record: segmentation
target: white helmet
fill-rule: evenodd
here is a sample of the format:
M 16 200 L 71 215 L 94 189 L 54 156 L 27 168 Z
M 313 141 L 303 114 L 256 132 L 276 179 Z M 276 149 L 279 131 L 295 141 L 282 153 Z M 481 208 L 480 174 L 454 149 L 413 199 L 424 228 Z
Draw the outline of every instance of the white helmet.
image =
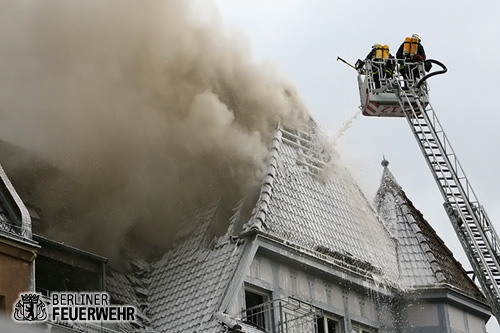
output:
M 421 38 L 419 34 L 413 34 L 412 36 L 413 38 L 417 38 L 420 43 L 421 39 Z

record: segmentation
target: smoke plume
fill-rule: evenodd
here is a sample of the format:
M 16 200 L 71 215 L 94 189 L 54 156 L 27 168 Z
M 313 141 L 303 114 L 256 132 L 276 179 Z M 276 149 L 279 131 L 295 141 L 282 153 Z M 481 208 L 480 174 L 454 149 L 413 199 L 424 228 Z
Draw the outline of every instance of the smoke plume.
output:
M 44 160 L 44 165 L 18 156 L 0 163 L 8 163 L 23 191 L 23 199 L 34 202 L 41 210 L 47 236 L 112 257 L 126 244 L 147 251 L 164 248 L 176 237 L 188 212 L 218 198 L 232 203 L 259 186 L 266 160 L 270 136 L 279 121 L 291 127 L 307 118 L 307 113 L 290 82 L 274 66 L 254 62 L 246 37 L 227 29 L 214 5 L 208 1 L 171 0 L 167 1 L 105 0 L 68 1 L 64 0 L 8 0 L 0 2 L 0 138 L 34 152 Z

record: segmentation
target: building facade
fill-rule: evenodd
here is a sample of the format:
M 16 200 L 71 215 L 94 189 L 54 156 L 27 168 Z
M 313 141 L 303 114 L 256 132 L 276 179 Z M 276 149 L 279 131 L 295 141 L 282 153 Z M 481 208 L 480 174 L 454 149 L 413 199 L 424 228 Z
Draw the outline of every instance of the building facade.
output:
M 162 259 L 139 271 L 139 280 L 119 279 L 123 275 L 115 272 L 108 277 L 108 287 L 119 292 L 123 303 L 139 303 L 134 284 L 146 290 L 147 307 L 143 308 L 149 329 L 158 332 L 345 332 L 353 333 L 384 332 L 486 332 L 485 325 L 490 316 L 489 308 L 483 295 L 442 241 L 407 197 L 388 169 L 388 163 L 384 163 L 381 185 L 374 206 L 367 200 L 347 170 L 337 164 L 320 144 L 312 127 L 305 131 L 276 130 L 267 171 L 258 199 L 250 213 L 244 213 L 248 203 L 243 202 L 235 211 L 225 235 L 217 238 L 210 236 L 209 227 L 217 214 L 218 204 L 200 211 L 190 224 L 198 225 L 191 234 L 178 242 Z

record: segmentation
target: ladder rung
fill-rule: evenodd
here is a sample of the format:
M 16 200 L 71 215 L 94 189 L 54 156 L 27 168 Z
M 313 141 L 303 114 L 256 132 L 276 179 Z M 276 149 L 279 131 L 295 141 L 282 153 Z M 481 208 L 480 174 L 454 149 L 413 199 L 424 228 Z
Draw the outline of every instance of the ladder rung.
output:
M 462 170 L 455 170 L 457 162 L 455 155 L 448 143 L 444 132 L 439 123 L 430 104 L 424 108 L 418 103 L 418 107 L 414 107 L 407 95 L 399 89 L 398 99 L 420 147 L 427 162 L 430 167 L 444 197 L 452 211 L 449 214 L 452 221 L 457 224 L 455 228 L 463 244 L 474 258 L 479 268 L 478 278 L 482 278 L 486 284 L 485 289 L 493 292 L 493 297 L 500 305 L 500 297 L 496 288 L 500 285 L 500 269 L 497 265 L 497 259 L 500 254 L 500 240 L 495 239 L 495 234 L 489 235 L 483 225 L 489 223 L 488 218 L 481 212 L 470 211 L 477 205 L 470 202 L 468 182 L 466 178 L 456 173 Z

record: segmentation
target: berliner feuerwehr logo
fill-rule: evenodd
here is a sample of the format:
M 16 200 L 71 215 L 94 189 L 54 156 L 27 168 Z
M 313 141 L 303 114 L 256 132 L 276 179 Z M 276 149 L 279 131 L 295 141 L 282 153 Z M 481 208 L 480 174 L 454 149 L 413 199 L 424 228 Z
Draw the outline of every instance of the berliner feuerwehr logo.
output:
M 20 322 L 42 322 L 47 321 L 61 323 L 69 322 L 78 323 L 96 322 L 100 323 L 107 322 L 136 322 L 136 308 L 132 305 L 116 305 L 110 303 L 111 297 L 107 292 L 51 292 L 49 297 L 43 299 L 40 294 L 32 293 L 21 293 L 14 306 L 14 310 L 12 316 L 15 321 Z
M 15 321 L 32 322 L 41 322 L 46 321 L 48 317 L 46 304 L 44 302 L 41 298 L 39 294 L 31 293 L 22 293 L 15 304 L 14 309 L 13 317 Z

